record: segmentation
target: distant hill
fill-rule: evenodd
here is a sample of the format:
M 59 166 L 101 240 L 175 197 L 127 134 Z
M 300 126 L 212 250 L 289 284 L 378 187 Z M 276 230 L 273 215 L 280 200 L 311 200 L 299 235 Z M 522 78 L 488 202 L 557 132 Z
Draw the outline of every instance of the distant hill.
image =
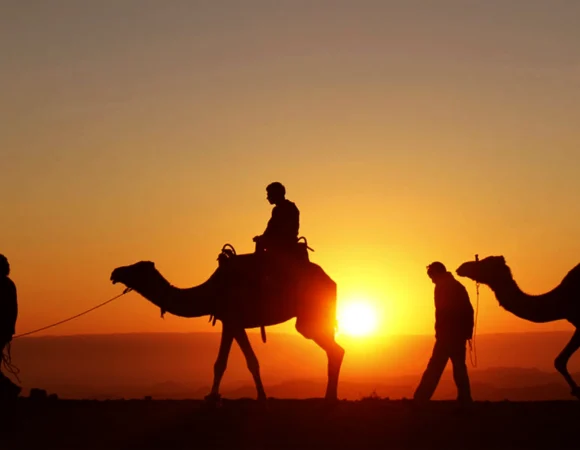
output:
M 21 369 L 20 377 L 24 388 L 40 387 L 68 398 L 138 398 L 148 394 L 158 398 L 200 398 L 208 392 L 213 376 L 213 367 L 219 345 L 219 332 L 206 333 L 160 333 L 50 337 L 27 337 L 15 340 L 12 347 L 13 362 Z M 553 370 L 553 361 L 570 337 L 570 332 L 479 335 L 476 342 L 478 368 L 469 367 L 475 398 L 500 401 L 505 398 L 513 400 L 569 399 L 569 392 L 561 376 Z M 344 342 L 346 355 L 341 376 L 340 393 L 341 398 L 358 399 L 375 391 L 380 396 L 394 398 L 410 397 L 427 362 L 433 343 L 433 336 L 393 336 L 378 340 Z M 250 337 L 260 362 L 263 380 L 269 396 L 281 398 L 309 398 L 323 395 L 326 378 L 326 356 L 314 343 L 296 334 L 269 333 L 267 344 L 262 343 L 258 334 L 252 333 Z M 254 387 L 239 349 L 234 344 L 223 384 L 222 393 L 232 398 L 254 397 Z M 436 395 L 438 399 L 455 395 L 449 364 Z M 580 373 L 580 353 L 572 358 L 569 369 Z

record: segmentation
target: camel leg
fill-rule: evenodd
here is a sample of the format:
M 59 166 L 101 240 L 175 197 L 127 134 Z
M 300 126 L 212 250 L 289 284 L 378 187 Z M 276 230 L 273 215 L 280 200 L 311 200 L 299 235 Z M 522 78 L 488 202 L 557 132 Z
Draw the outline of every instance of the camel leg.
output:
M 328 359 L 328 383 L 325 398 L 327 400 L 334 401 L 338 400 L 338 387 L 339 375 L 345 351 L 341 346 L 337 344 L 333 337 L 329 336 L 318 338 L 314 338 L 314 341 L 322 348 L 326 351 Z
M 210 394 L 204 398 L 209 401 L 217 401 L 220 397 L 219 390 L 220 384 L 226 369 L 229 355 L 233 341 L 234 336 L 232 332 L 228 327 L 224 325 L 222 331 L 221 340 L 217 358 L 214 365 L 214 378 L 212 388 Z
M 308 339 L 311 339 L 326 352 L 328 360 L 328 370 L 327 374 L 328 378 L 327 388 L 325 396 L 325 400 L 333 402 L 338 400 L 338 385 L 339 375 L 345 351 L 341 346 L 336 343 L 333 334 L 313 334 L 311 333 L 305 334 L 305 330 L 301 328 L 299 321 L 297 321 L 297 331 Z
M 241 329 L 235 333 L 234 337 L 244 355 L 249 370 L 254 380 L 257 391 L 257 401 L 264 401 L 267 399 L 260 374 L 259 362 L 254 352 L 245 330 Z
M 580 331 L 578 328 L 574 333 L 569 342 L 555 360 L 555 367 L 562 375 L 570 386 L 572 395 L 580 399 L 580 389 L 569 373 L 567 368 L 567 364 L 570 358 L 579 347 L 580 349 Z

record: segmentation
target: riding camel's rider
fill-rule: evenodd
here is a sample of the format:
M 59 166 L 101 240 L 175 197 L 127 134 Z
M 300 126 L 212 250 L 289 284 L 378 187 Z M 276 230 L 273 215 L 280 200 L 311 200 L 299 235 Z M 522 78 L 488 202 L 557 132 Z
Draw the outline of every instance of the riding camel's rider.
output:
M 10 266 L 6 257 L 0 254 L 0 397 L 11 396 L 17 396 L 20 391 L 20 387 L 12 383 L 9 378 L 2 374 L 2 361 L 4 357 L 5 348 L 9 345 L 15 332 L 15 327 L 18 314 L 17 297 L 17 291 L 14 282 L 9 278 L 10 270 Z
M 286 192 L 285 188 L 280 182 L 273 182 L 266 187 L 267 199 L 273 206 L 271 217 L 263 234 L 252 238 L 256 245 L 256 252 L 260 257 L 259 269 L 261 274 L 271 281 L 275 280 L 282 281 L 291 273 L 295 274 L 296 265 L 291 263 L 296 261 L 299 225 L 299 211 L 294 203 L 285 198 Z
M 256 244 L 256 252 L 262 251 L 288 254 L 294 249 L 298 241 L 299 223 L 299 210 L 293 202 L 285 198 L 286 190 L 284 186 L 279 182 L 273 182 L 267 186 L 266 190 L 269 203 L 274 205 L 271 217 L 263 234 L 259 236 L 254 237 L 253 240 Z

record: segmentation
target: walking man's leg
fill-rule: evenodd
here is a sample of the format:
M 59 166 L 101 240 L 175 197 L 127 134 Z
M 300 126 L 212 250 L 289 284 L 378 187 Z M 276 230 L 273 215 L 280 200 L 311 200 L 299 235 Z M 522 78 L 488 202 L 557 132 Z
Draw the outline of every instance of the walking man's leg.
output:
M 453 342 L 450 347 L 450 357 L 453 367 L 453 375 L 457 390 L 457 400 L 462 403 L 470 403 L 472 400 L 470 385 L 466 362 L 466 340 L 460 340 L 456 342 Z
M 436 389 L 449 358 L 449 353 L 445 345 L 441 341 L 436 340 L 431 357 L 423 374 L 420 382 L 414 393 L 414 400 L 421 401 L 425 401 L 430 400 Z

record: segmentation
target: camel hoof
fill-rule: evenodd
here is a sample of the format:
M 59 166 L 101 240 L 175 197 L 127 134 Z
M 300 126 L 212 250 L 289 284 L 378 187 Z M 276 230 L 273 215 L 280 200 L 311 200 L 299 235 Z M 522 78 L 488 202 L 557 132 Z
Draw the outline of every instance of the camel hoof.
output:
M 338 405 L 339 404 L 339 400 L 337 397 L 331 396 L 326 396 L 324 400 L 325 405 L 329 407 L 334 407 Z
M 335 397 L 325 397 L 323 403 L 322 403 L 320 412 L 325 415 L 329 414 L 330 415 L 334 415 L 340 412 L 342 408 L 339 399 Z
M 572 389 L 571 394 L 573 396 L 580 400 L 580 387 L 576 387 Z
M 215 408 L 220 407 L 223 405 L 221 395 L 219 394 L 211 394 L 211 393 L 204 397 L 204 401 L 206 406 Z
M 261 396 L 256 399 L 256 400 L 257 409 L 260 411 L 268 411 L 269 409 L 269 404 L 266 396 L 262 397 Z

